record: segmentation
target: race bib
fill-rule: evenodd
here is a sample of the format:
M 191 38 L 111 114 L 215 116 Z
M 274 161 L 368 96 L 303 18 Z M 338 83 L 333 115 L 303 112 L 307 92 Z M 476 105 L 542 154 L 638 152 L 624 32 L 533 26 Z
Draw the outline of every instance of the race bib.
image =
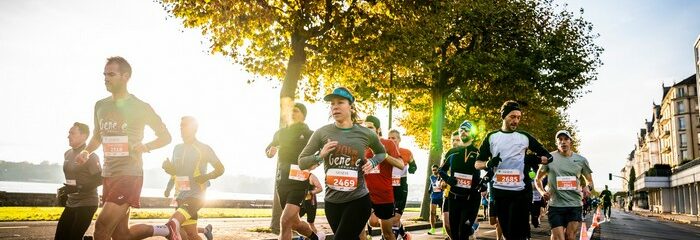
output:
M 187 176 L 178 176 L 175 178 L 176 184 L 176 190 L 179 191 L 187 191 L 191 190 L 189 177 Z
M 578 185 L 577 178 L 574 176 L 560 176 L 556 177 L 556 182 L 557 190 L 578 190 Z
M 293 163 L 290 167 L 288 178 L 291 180 L 301 181 L 305 181 L 309 178 L 310 174 L 311 173 L 307 170 L 301 170 L 298 165 L 294 164 Z
M 129 149 L 128 136 L 102 136 L 102 142 L 104 154 L 105 157 L 129 157 Z
M 535 190 L 533 192 L 533 202 L 536 201 L 540 201 L 542 198 L 541 193 L 540 195 L 539 191 Z
M 401 186 L 401 175 L 392 175 L 392 186 Z
M 471 174 L 455 173 L 454 172 L 457 182 L 456 186 L 462 188 L 467 188 L 467 189 L 471 188 L 472 180 L 472 176 Z
M 519 171 L 515 169 L 498 169 L 495 174 L 496 184 L 500 185 L 513 186 L 517 186 L 521 181 L 520 175 L 520 171 Z
M 67 179 L 66 182 L 67 185 L 71 185 L 73 186 L 77 185 L 77 184 L 76 180 Z
M 442 190 L 439 184 L 440 183 L 435 183 L 437 184 L 432 184 L 432 188 L 433 192 L 438 193 L 438 192 L 442 192 Z
M 343 169 L 339 169 L 333 168 L 326 171 L 326 183 L 328 187 L 334 190 L 341 191 L 352 191 L 356 189 L 358 185 L 358 172 L 355 170 Z

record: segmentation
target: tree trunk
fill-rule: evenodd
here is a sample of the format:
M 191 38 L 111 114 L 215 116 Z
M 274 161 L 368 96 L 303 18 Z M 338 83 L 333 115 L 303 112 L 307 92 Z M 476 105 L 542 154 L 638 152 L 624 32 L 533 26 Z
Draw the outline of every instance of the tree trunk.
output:
M 294 104 L 295 95 L 299 80 L 301 79 L 303 68 L 306 62 L 305 41 L 298 32 L 292 33 L 291 42 L 293 52 L 289 59 L 285 76 L 280 93 L 280 121 L 279 127 L 282 128 L 287 126 L 292 122 L 291 117 Z M 282 211 L 279 202 L 280 201 L 276 193 L 277 183 L 275 183 L 273 195 L 273 207 L 271 223 L 270 227 L 273 233 L 279 234 L 280 230 L 280 218 Z M 278 165 L 275 173 L 279 169 L 279 165 Z
M 442 137 L 444 122 L 446 96 L 441 88 L 432 89 L 431 95 L 432 99 L 432 109 L 431 140 L 431 144 L 428 163 L 427 161 L 426 170 L 427 176 L 432 175 L 431 168 L 433 164 L 439 165 L 443 150 L 442 141 L 443 143 Z M 424 196 L 421 205 L 420 217 L 426 220 L 429 220 L 429 210 L 431 202 L 428 187 L 424 188 Z M 426 185 L 424 186 L 430 186 L 430 180 L 426 176 Z

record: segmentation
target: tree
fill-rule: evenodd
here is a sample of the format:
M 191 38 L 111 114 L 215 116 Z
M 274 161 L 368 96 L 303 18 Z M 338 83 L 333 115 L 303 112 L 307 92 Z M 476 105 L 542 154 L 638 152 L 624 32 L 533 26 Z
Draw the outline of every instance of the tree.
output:
M 411 134 L 420 139 L 430 123 L 430 152 L 426 172 L 432 164 L 438 164 L 442 155 L 446 110 L 460 106 L 479 116 L 481 128 L 494 123 L 493 117 L 504 100 L 511 99 L 529 103 L 531 109 L 546 121 L 560 125 L 566 117 L 558 113 L 559 120 L 543 115 L 562 111 L 584 92 L 582 88 L 596 78 L 595 69 L 602 64 L 598 58 L 603 49 L 593 43 L 595 36 L 590 23 L 548 0 L 538 1 L 485 1 L 380 1 L 369 10 L 360 9 L 368 21 L 351 24 L 352 31 L 344 31 L 346 39 L 329 48 L 340 49 L 328 55 L 328 61 L 357 72 L 350 77 L 328 75 L 328 78 L 378 96 L 394 93 L 397 105 L 406 113 L 401 121 Z M 424 204 L 420 215 L 427 219 L 428 205 Z M 427 191 L 423 203 L 429 203 Z M 387 79 L 389 75 L 394 75 L 391 83 Z M 459 105 L 453 105 L 452 101 L 459 101 Z
M 323 65 L 324 58 L 317 49 L 333 40 L 329 34 L 333 28 L 348 19 L 361 19 L 355 15 L 358 5 L 365 2 L 354 1 L 302 1 L 280 0 L 257 1 L 159 0 L 165 10 L 172 15 L 182 19 L 185 27 L 199 28 L 211 43 L 210 50 L 212 54 L 221 54 L 244 66 L 247 71 L 269 79 L 283 79 L 280 94 L 280 128 L 291 123 L 291 115 L 297 88 L 302 77 L 313 79 L 319 76 L 317 65 Z M 279 229 L 279 217 L 281 212 L 276 194 L 271 227 L 276 233 Z

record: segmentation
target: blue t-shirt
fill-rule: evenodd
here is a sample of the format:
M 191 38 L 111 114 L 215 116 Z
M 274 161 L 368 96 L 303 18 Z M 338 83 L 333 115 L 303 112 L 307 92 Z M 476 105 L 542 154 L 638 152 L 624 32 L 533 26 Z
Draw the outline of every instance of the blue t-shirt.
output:
M 431 194 L 431 199 L 441 199 L 443 198 L 443 194 L 442 189 L 440 185 L 440 180 L 438 176 L 432 175 L 431 174 L 430 179 L 431 185 L 429 190 Z

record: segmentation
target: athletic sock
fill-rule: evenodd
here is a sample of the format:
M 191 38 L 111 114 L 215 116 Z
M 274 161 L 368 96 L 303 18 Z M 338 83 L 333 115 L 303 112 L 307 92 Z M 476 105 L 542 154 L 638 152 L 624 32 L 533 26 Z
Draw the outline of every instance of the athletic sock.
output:
M 170 233 L 167 226 L 163 225 L 154 225 L 153 228 L 153 236 L 162 236 L 164 237 L 169 235 Z

